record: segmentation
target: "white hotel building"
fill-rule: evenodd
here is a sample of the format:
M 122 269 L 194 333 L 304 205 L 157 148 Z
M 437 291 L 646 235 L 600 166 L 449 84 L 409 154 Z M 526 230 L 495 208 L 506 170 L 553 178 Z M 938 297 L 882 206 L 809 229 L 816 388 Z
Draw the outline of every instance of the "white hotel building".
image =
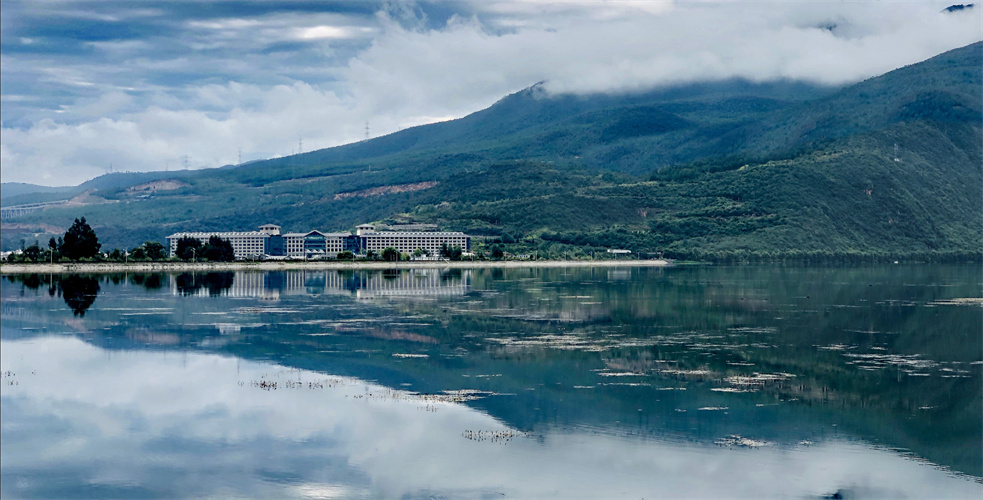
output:
M 216 236 L 230 241 L 232 245 L 236 259 L 258 258 L 264 254 L 266 250 L 266 242 L 270 235 L 260 232 L 254 231 L 252 232 L 196 232 L 176 233 L 167 237 L 169 244 L 169 255 L 172 257 L 176 255 L 178 239 L 188 237 L 196 239 L 200 241 L 202 245 L 206 245 L 212 236 Z
M 452 247 L 456 246 L 469 251 L 470 237 L 462 232 L 439 232 L 375 231 L 374 225 L 366 224 L 358 226 L 356 234 L 344 233 L 323 233 L 317 230 L 304 233 L 280 233 L 280 225 L 266 224 L 259 227 L 259 231 L 241 232 L 192 232 L 176 233 L 167 237 L 171 256 L 176 256 L 178 240 L 187 237 L 198 239 L 204 246 L 213 235 L 231 241 L 236 259 L 254 259 L 275 258 L 298 259 L 337 258 L 338 253 L 346 250 L 360 255 L 370 251 L 380 255 L 385 248 L 391 247 L 402 253 L 412 253 L 417 249 L 422 249 L 432 256 L 439 255 L 443 246 Z
M 379 254 L 386 248 L 391 247 L 400 252 L 409 254 L 418 249 L 422 249 L 432 256 L 439 255 L 442 247 L 446 245 L 448 247 L 458 246 L 465 251 L 469 250 L 470 237 L 463 232 L 418 232 L 388 231 L 376 232 L 374 226 L 369 224 L 357 225 L 356 236 L 359 248 L 363 253 L 370 251 Z

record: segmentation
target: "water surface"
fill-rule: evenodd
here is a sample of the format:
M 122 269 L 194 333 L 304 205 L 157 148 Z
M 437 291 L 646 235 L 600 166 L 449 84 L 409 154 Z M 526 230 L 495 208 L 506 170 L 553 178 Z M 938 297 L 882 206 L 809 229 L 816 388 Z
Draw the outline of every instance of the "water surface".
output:
M 713 267 L 426 270 L 31 276 L 5 278 L 0 285 L 0 371 L 4 372 L 0 408 L 0 490 L 5 498 L 243 496 L 317 498 L 592 498 L 727 497 L 980 498 L 983 493 L 983 353 L 980 267 L 927 265 L 850 268 Z

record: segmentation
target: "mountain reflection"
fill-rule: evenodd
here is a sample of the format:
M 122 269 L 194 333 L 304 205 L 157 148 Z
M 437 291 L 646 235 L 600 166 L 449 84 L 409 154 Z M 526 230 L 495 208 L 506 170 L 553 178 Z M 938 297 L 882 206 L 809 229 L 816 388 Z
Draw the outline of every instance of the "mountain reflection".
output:
M 600 269 L 514 269 L 266 272 L 159 276 L 118 280 L 102 276 L 102 294 L 111 296 L 73 324 L 87 342 L 111 350 L 175 349 L 198 350 L 377 382 L 383 386 L 425 394 L 473 390 L 466 403 L 523 432 L 544 433 L 557 428 L 585 428 L 603 432 L 700 442 L 725 447 L 751 447 L 763 442 L 783 446 L 847 438 L 905 451 L 956 471 L 983 478 L 981 351 L 978 266 L 898 266 L 867 269 L 761 268 Z M 44 276 L 19 279 L 21 287 L 4 286 L 4 325 L 35 325 L 65 321 L 39 298 L 7 303 L 7 299 L 49 282 Z
M 1 493 L 4 498 L 623 498 L 980 498 L 981 485 L 937 470 L 886 449 L 836 437 L 822 442 L 776 446 L 732 439 L 713 444 L 689 441 L 648 439 L 586 429 L 519 431 L 487 412 L 458 403 L 467 394 L 417 394 L 358 379 L 204 352 L 173 354 L 148 350 L 107 351 L 72 337 L 52 336 L 24 342 L 3 340 L 0 356 L 20 385 L 4 385 L 3 412 L 4 431 Z

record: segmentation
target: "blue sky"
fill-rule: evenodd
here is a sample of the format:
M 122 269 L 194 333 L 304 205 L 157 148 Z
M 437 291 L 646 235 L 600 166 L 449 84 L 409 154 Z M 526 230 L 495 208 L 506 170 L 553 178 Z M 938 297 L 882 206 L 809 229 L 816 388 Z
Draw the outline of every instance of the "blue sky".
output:
M 247 160 L 292 154 L 303 144 L 304 151 L 362 140 L 366 121 L 372 137 L 425 123 L 460 117 L 490 105 L 503 96 L 544 80 L 551 92 L 622 92 L 700 80 L 740 77 L 762 80 L 789 78 L 839 85 L 854 82 L 983 39 L 983 8 L 948 14 L 939 12 L 952 2 L 923 1 L 891 2 L 592 1 L 268 1 L 4 0 L 0 5 L 0 164 L 2 180 L 53 185 L 76 184 L 113 169 L 139 171 L 182 168 L 185 155 L 191 168 L 207 168 Z

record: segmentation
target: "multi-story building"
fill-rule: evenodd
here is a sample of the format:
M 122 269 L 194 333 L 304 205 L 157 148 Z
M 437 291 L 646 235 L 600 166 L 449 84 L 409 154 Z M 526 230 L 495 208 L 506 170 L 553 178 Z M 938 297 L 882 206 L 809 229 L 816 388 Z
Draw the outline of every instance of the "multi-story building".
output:
M 356 234 L 344 233 L 324 233 L 316 230 L 305 233 L 280 233 L 280 225 L 266 224 L 259 227 L 259 231 L 243 232 L 194 232 L 176 233 L 167 237 L 171 257 L 176 256 L 178 239 L 188 237 L 195 238 L 205 245 L 213 235 L 229 240 L 232 244 L 236 259 L 278 258 L 301 259 L 336 258 L 341 251 L 350 251 L 356 254 L 363 254 L 370 251 L 379 254 L 389 247 L 403 253 L 412 253 L 419 248 L 432 256 L 440 255 L 442 247 L 459 247 L 465 251 L 469 250 L 470 237 L 462 232 L 392 231 L 376 231 L 375 226 L 368 224 L 358 226 Z
M 288 233 L 283 235 L 283 254 L 268 253 L 268 255 L 281 255 L 291 258 L 301 258 L 306 259 L 322 257 L 336 258 L 337 254 L 347 249 L 346 245 L 351 235 L 347 233 L 324 233 L 315 230 L 307 233 Z
M 470 237 L 462 232 L 433 232 L 375 231 L 375 226 L 368 224 L 357 226 L 357 231 L 355 236 L 359 250 L 363 253 L 370 251 L 380 253 L 386 248 L 390 247 L 404 253 L 412 253 L 418 249 L 422 249 L 429 255 L 439 255 L 443 247 L 459 247 L 465 251 L 469 250 Z
M 178 240 L 188 237 L 199 240 L 202 245 L 206 245 L 211 237 L 216 236 L 231 242 L 236 259 L 259 258 L 266 253 L 267 241 L 269 237 L 267 233 L 252 231 L 254 232 L 194 232 L 176 233 L 167 237 L 169 244 L 169 253 L 171 257 L 176 256 Z

